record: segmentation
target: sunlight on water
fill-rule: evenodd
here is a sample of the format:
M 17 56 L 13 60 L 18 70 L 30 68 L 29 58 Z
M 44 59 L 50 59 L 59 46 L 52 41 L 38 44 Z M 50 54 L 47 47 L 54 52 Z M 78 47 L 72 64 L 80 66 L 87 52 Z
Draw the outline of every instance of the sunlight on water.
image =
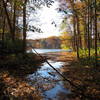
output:
M 47 53 L 60 52 L 71 52 L 72 50 L 71 49 L 67 50 L 61 49 L 35 49 L 38 53 Z M 30 49 L 31 50 L 27 50 L 27 53 L 35 53 L 34 49 Z
M 30 79 L 35 79 L 33 78 L 38 76 L 37 75 L 44 77 L 48 77 L 57 78 L 58 75 L 54 75 L 57 73 L 46 63 L 44 63 L 38 71 L 28 76 Z M 61 67 L 63 67 L 61 66 L 65 63 L 63 62 L 56 62 L 49 60 L 48 62 L 51 64 L 57 69 Z
M 56 52 L 62 52 L 67 50 L 57 49 L 34 49 L 39 53 L 43 53 Z M 32 51 L 34 53 L 35 53 L 33 49 Z
M 61 78 L 57 73 L 57 72 L 54 71 L 47 63 L 43 63 L 43 64 L 40 69 L 37 69 L 39 70 L 34 73 L 29 75 L 28 75 L 27 79 L 31 80 L 30 81 L 30 84 L 34 86 L 42 87 L 41 89 L 43 97 L 44 97 L 44 100 L 59 100 L 58 97 L 59 99 L 59 94 L 64 94 L 62 95 L 66 94 L 65 95 L 70 93 L 70 91 L 68 89 L 64 88 L 64 83 Z M 57 62 L 50 60 L 49 59 L 49 63 L 52 65 L 58 70 L 64 65 L 64 62 Z

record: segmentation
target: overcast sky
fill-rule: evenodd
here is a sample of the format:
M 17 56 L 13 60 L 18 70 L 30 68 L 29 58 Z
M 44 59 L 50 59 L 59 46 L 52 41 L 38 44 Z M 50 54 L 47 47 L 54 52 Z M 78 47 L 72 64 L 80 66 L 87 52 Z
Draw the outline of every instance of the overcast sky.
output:
M 27 33 L 27 39 L 35 39 L 48 37 L 53 36 L 59 36 L 61 32 L 60 31 L 60 25 L 62 21 L 63 17 L 62 13 L 58 13 L 57 8 L 59 8 L 59 4 L 56 0 L 51 7 L 50 5 L 50 8 L 49 8 L 45 6 L 38 10 L 37 9 L 37 13 L 36 14 L 32 13 L 30 15 L 29 20 L 31 20 L 29 23 L 29 25 L 39 27 L 37 28 L 42 28 L 40 29 L 44 32 L 42 33 L 35 32 L 29 31 Z

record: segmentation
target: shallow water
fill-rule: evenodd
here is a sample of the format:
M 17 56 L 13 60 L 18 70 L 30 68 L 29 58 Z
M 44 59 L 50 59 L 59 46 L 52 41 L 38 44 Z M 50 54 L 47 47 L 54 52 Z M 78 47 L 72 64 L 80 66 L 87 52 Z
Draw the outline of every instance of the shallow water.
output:
M 40 69 L 39 69 L 34 73 L 27 76 L 27 80 L 28 79 L 30 84 L 37 87 L 41 92 L 43 97 L 44 97 L 44 100 L 61 100 L 61 96 L 59 95 L 65 95 L 65 96 L 70 93 L 70 91 L 64 87 L 64 82 L 63 82 L 61 77 L 57 74 L 58 73 L 54 71 L 47 63 L 43 63 L 43 64 Z M 62 68 L 64 64 L 64 62 L 57 62 L 50 60 L 49 59 L 49 63 L 55 67 L 59 72 L 60 70 L 60 68 Z

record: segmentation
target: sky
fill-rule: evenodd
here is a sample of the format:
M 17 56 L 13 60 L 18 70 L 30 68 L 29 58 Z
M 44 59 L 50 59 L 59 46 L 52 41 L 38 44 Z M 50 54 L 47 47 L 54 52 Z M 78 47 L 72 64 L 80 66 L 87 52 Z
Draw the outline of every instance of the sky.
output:
M 43 6 L 40 10 L 39 8 L 35 14 L 33 13 L 30 14 L 29 19 L 30 20 L 28 24 L 31 26 L 35 26 L 39 28 L 42 28 L 40 29 L 44 32 L 42 33 L 35 32 L 29 31 L 27 33 L 27 39 L 35 39 L 44 38 L 52 36 L 59 36 L 61 32 L 61 30 L 60 26 L 63 19 L 63 14 L 58 12 L 57 9 L 58 7 L 59 9 L 59 2 L 55 1 L 49 9 L 47 6 Z

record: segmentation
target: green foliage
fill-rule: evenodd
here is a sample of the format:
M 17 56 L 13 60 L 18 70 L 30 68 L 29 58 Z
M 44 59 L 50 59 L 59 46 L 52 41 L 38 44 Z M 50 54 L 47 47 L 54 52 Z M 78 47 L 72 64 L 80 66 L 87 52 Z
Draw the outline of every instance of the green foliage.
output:
M 67 50 L 69 50 L 71 48 L 65 44 L 61 44 L 61 48 Z
M 88 57 L 88 51 L 89 53 L 88 48 L 85 49 L 79 49 L 79 53 L 81 58 Z M 95 49 L 91 48 L 90 52 L 91 56 L 94 56 L 95 54 Z M 100 48 L 99 46 L 97 50 L 98 54 L 100 54 Z
M 91 54 L 90 59 L 88 55 L 89 52 L 87 48 L 85 49 L 79 49 L 80 59 L 80 63 L 83 65 L 89 65 L 94 66 L 95 64 L 95 49 L 91 48 L 90 53 Z M 97 50 L 98 52 L 98 59 L 97 57 L 98 60 L 97 61 L 99 65 L 100 59 L 99 61 L 100 53 L 100 48 L 99 46 Z

